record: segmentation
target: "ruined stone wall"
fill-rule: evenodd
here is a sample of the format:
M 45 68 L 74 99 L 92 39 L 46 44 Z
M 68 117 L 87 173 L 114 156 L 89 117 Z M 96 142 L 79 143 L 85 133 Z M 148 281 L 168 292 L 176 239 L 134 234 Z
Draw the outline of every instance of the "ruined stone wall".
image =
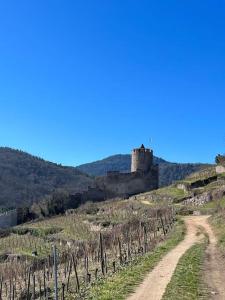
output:
M 18 225 L 17 224 L 17 211 L 15 210 L 11 210 L 13 211 L 10 211 L 0 214 L 0 228 L 6 228 L 14 226 Z
M 225 195 L 225 186 L 222 186 L 222 187 L 213 191 L 207 192 L 202 193 L 202 194 L 194 196 L 184 200 L 182 203 L 182 204 L 186 205 L 190 205 L 199 206 L 203 205 L 208 202 L 217 200 L 222 199 Z
M 148 172 L 120 173 L 112 173 L 107 176 L 103 177 L 99 177 L 97 180 L 97 184 L 101 189 L 105 190 L 106 198 L 121 197 L 129 197 L 129 196 L 148 191 L 158 188 L 158 166 L 153 165 Z
M 185 205 L 189 205 L 200 206 L 211 201 L 212 199 L 212 197 L 210 193 L 209 192 L 205 192 L 205 193 L 192 197 L 191 197 L 187 199 L 182 202 Z

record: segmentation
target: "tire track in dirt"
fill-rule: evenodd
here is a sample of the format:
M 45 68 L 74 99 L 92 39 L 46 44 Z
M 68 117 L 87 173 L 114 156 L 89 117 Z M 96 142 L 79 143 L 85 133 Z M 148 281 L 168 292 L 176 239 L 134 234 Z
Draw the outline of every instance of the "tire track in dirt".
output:
M 209 235 L 213 241 L 215 237 L 211 229 L 211 228 L 207 222 L 208 216 L 192 216 L 190 217 L 185 217 L 184 220 L 186 225 L 187 231 L 186 235 L 183 241 L 180 243 L 172 250 L 162 258 L 162 259 L 153 270 L 149 273 L 141 284 L 137 288 L 132 295 L 127 298 L 127 300 L 161 300 L 167 286 L 170 281 L 178 263 L 183 254 L 192 246 L 201 239 L 201 236 L 196 234 L 199 230 L 199 226 L 203 227 Z M 225 299 L 224 297 L 219 299 Z
M 206 257 L 205 262 L 203 268 L 204 280 L 206 285 L 207 285 L 210 297 L 210 299 L 217 300 L 224 300 L 225 298 L 225 261 L 222 255 L 217 246 L 217 239 L 211 227 L 207 221 L 206 219 L 204 226 L 209 238 L 209 244 L 206 251 Z

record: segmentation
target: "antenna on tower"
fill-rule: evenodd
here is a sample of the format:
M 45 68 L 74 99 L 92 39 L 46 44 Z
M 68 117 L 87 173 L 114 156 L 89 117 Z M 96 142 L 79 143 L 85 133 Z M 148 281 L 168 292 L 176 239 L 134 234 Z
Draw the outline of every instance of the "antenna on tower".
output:
M 151 138 L 149 138 L 150 144 L 150 148 L 152 148 L 151 145 L 152 147 L 152 143 L 153 139 Z

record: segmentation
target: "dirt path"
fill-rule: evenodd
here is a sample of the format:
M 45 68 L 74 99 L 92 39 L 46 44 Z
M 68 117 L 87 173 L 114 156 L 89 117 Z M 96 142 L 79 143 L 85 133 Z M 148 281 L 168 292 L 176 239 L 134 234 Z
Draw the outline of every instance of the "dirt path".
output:
M 210 243 L 206 251 L 206 257 L 204 267 L 203 269 L 205 282 L 208 287 L 210 295 L 210 299 L 223 300 L 225 299 L 225 261 L 221 254 L 216 245 L 217 244 L 217 240 L 210 226 L 206 221 L 204 225 L 205 230 L 208 234 Z
M 208 234 L 210 240 L 210 244 L 207 250 L 210 258 L 207 263 L 208 264 L 204 267 L 208 270 L 210 270 L 210 274 L 208 274 L 207 283 L 211 281 L 211 288 L 214 299 L 225 299 L 224 288 L 222 282 L 222 273 L 217 269 L 218 267 L 217 259 L 215 258 L 216 250 L 216 239 L 214 234 L 207 220 L 209 216 L 195 216 L 191 217 L 186 217 L 184 218 L 187 229 L 187 233 L 184 240 L 177 246 L 166 255 L 158 264 L 147 276 L 142 283 L 131 296 L 126 299 L 129 300 L 160 300 L 165 292 L 167 286 L 170 281 L 179 260 L 184 253 L 194 244 L 201 239 L 201 236 L 197 235 L 197 233 L 199 230 L 199 226 L 203 227 Z

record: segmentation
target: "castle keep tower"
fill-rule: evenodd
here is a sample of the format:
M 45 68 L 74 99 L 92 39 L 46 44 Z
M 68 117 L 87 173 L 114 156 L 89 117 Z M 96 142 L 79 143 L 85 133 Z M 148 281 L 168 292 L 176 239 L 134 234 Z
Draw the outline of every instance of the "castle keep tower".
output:
M 132 152 L 132 157 L 131 172 L 142 172 L 146 173 L 149 172 L 153 164 L 153 151 L 144 147 L 143 143 L 140 148 L 134 149 Z
M 142 144 L 141 147 L 133 150 L 132 153 L 132 159 L 131 172 L 127 173 L 113 172 L 108 172 L 106 176 L 101 176 L 97 177 L 96 181 L 97 185 L 104 193 L 105 199 L 108 199 L 118 197 L 128 198 L 133 195 L 153 190 L 158 188 L 159 184 L 159 169 L 157 164 L 153 165 L 153 151 L 144 147 Z

